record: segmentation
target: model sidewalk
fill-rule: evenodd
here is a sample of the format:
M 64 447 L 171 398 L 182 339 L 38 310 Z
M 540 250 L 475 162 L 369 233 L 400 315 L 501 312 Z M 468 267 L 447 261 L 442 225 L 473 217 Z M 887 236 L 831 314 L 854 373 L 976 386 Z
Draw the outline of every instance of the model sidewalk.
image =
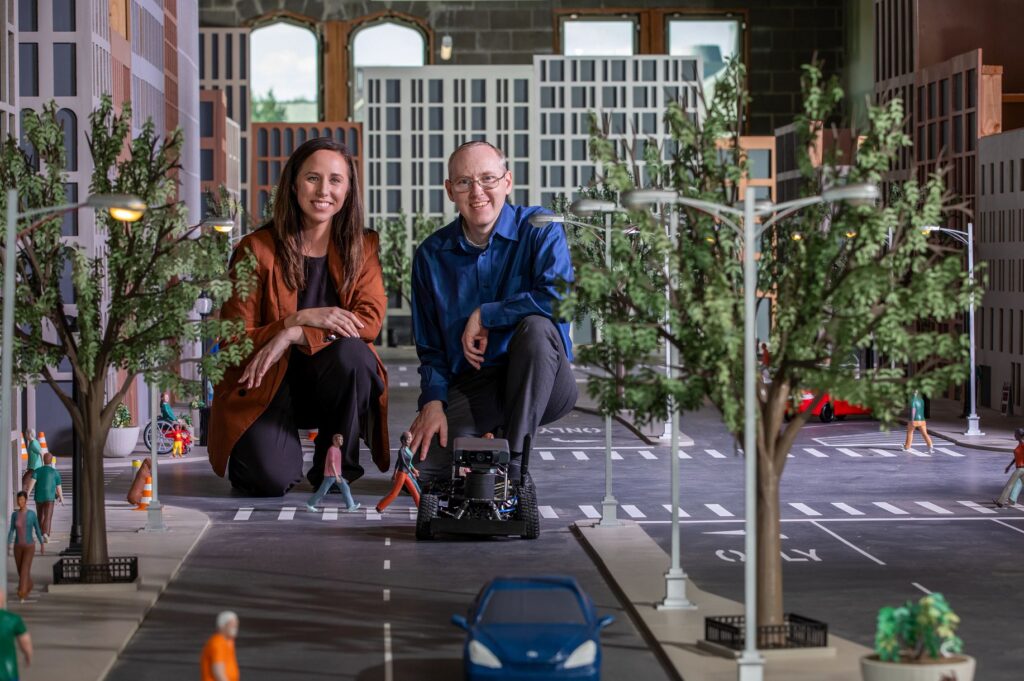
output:
M 1024 427 L 1024 416 L 1011 415 L 1006 417 L 994 409 L 979 407 L 980 428 L 984 435 L 969 437 L 963 434 L 967 428 L 966 418 L 961 416 L 963 409 L 961 401 L 945 399 L 932 399 L 930 403 L 930 415 L 927 421 L 927 426 L 930 434 L 964 447 L 986 450 L 1005 452 L 1009 455 L 1018 443 L 1012 434 L 1017 427 Z M 915 433 L 915 438 L 920 442 L 920 435 Z M 901 422 L 905 424 L 907 419 L 903 418 Z
M 677 679 L 688 681 L 733 681 L 738 677 L 736 660 L 718 656 L 697 647 L 698 641 L 704 638 L 704 616 L 743 614 L 743 604 L 702 591 L 690 581 L 687 591 L 688 598 L 699 607 L 695 610 L 658 611 L 654 606 L 664 595 L 664 574 L 669 566 L 669 557 L 641 527 L 627 520 L 617 527 L 599 528 L 595 520 L 574 524 L 573 529 L 631 615 L 636 625 L 669 670 L 674 670 Z M 765 679 L 772 681 L 856 681 L 861 678 L 859 660 L 871 650 L 830 634 L 829 648 L 803 651 L 774 651 L 767 654 Z
M 54 519 L 54 531 L 45 556 L 36 552 L 32 572 L 35 589 L 25 603 L 19 603 L 16 595 L 17 575 L 13 560 L 8 558 L 8 589 L 10 610 L 22 616 L 32 637 L 35 653 L 32 666 L 26 670 L 19 655 L 21 681 L 52 681 L 59 679 L 82 681 L 101 681 L 113 666 L 120 652 L 133 636 L 149 610 L 176 574 L 209 525 L 208 516 L 195 510 L 164 506 L 163 516 L 170 531 L 162 533 L 137 532 L 146 525 L 147 513 L 132 511 L 128 503 L 108 503 L 107 514 L 109 554 L 113 556 L 137 555 L 139 559 L 138 589 L 102 590 L 52 593 L 45 590 L 52 584 L 52 567 L 62 549 L 67 546 L 71 512 L 70 505 L 57 508 Z

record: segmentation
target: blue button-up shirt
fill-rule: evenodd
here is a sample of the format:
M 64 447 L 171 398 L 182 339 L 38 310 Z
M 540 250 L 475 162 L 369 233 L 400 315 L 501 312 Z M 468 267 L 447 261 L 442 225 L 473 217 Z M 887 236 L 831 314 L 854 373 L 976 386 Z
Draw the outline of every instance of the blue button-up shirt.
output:
M 527 219 L 543 209 L 539 207 L 517 207 L 505 204 L 492 231 L 488 248 L 475 248 L 464 238 L 461 217 L 428 237 L 417 249 L 412 270 L 412 309 L 413 331 L 420 363 L 421 391 L 419 406 L 437 400 L 447 403 L 448 387 L 453 377 L 472 368 L 464 357 L 461 340 L 469 316 L 480 307 L 482 324 L 489 332 L 483 366 L 500 365 L 506 363 L 509 342 L 518 322 L 528 315 L 540 315 L 554 319 L 554 303 L 561 298 L 565 283 L 575 280 L 563 226 L 557 223 L 540 228 L 531 227 Z M 558 321 L 557 325 L 568 357 L 572 358 L 568 322 Z

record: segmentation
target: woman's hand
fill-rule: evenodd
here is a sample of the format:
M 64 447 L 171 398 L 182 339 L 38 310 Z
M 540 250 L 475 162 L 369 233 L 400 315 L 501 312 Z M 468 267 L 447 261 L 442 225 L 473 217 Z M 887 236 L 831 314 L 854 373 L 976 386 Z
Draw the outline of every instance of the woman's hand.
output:
M 239 384 L 244 384 L 247 389 L 259 387 L 267 371 L 283 356 L 284 352 L 302 336 L 302 331 L 301 327 L 296 326 L 291 328 L 283 330 L 277 334 L 253 356 L 239 380 Z
M 298 311 L 295 315 L 295 323 L 300 326 L 310 326 L 324 329 L 339 337 L 359 338 L 359 329 L 365 328 L 365 324 L 353 312 L 336 307 L 321 307 L 319 308 L 310 308 Z

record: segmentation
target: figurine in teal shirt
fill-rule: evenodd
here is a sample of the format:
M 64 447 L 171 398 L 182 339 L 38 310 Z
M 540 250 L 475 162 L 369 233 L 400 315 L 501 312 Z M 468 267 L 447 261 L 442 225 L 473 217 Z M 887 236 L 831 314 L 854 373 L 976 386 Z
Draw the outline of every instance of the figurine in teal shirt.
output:
M 907 425 L 907 433 L 905 443 L 901 449 L 905 451 L 909 450 L 912 445 L 915 430 L 920 429 L 928 448 L 929 453 L 933 453 L 933 442 L 928 433 L 925 415 L 925 404 L 919 390 L 915 390 L 912 395 L 909 404 L 909 415 Z
M 29 482 L 33 477 L 33 471 L 43 466 L 42 449 L 40 443 L 37 438 L 35 431 L 30 429 L 27 433 L 28 439 L 27 449 L 28 455 L 27 469 L 22 480 L 22 489 L 27 491 Z

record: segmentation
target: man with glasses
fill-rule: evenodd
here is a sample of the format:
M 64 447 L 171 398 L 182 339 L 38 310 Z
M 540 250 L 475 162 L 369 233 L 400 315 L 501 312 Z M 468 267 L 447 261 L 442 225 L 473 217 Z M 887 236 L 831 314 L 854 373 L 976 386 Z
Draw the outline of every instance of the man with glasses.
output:
M 419 412 L 410 429 L 413 436 L 411 446 L 424 462 L 419 468 L 422 483 L 445 477 L 450 469 L 451 445 L 455 437 L 503 434 L 512 453 L 511 475 L 517 476 L 526 437 L 533 438 L 538 426 L 561 419 L 574 407 L 578 392 L 571 368 L 571 343 L 568 323 L 557 317 L 556 306 L 574 276 L 563 227 L 558 223 L 534 229 L 527 219 L 542 209 L 538 207 L 516 207 L 505 202 L 513 186 L 505 155 L 490 143 L 475 140 L 462 145 L 449 156 L 446 189 L 460 216 L 425 240 L 416 251 L 412 275 L 413 331 L 420 361 L 421 389 Z

